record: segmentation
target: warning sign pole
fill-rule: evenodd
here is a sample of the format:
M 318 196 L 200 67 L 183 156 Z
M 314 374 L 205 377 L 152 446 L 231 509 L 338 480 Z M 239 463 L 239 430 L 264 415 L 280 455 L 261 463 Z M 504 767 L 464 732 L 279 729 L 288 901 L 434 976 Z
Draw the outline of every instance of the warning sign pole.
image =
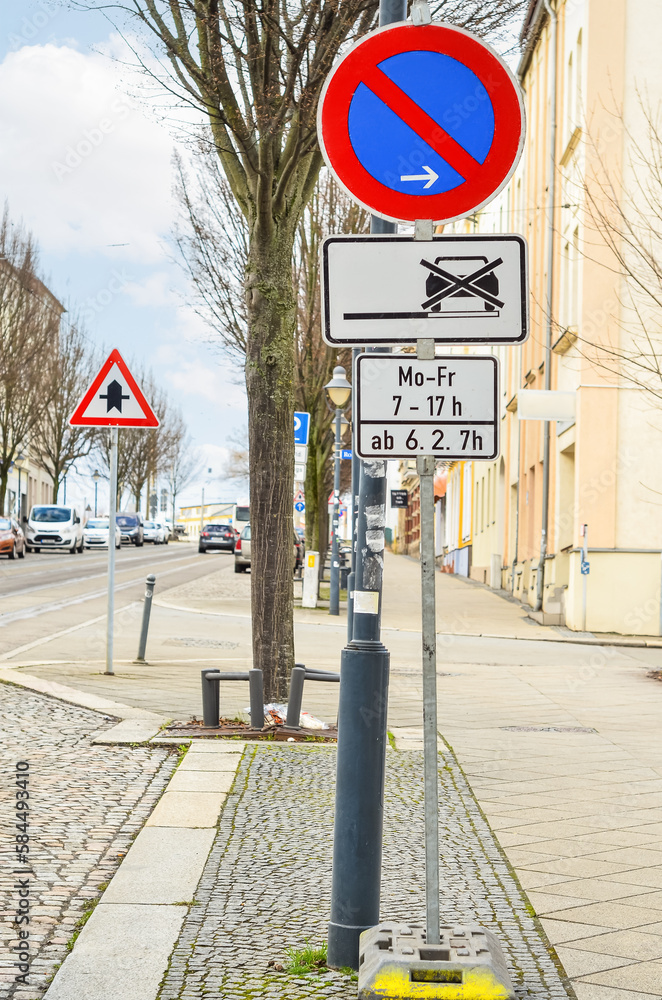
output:
M 118 478 L 118 426 L 112 426 L 111 432 L 110 479 L 108 553 L 108 583 L 107 606 L 107 630 L 106 675 L 114 675 L 113 662 L 114 612 L 115 553 L 116 506 L 117 500 Z

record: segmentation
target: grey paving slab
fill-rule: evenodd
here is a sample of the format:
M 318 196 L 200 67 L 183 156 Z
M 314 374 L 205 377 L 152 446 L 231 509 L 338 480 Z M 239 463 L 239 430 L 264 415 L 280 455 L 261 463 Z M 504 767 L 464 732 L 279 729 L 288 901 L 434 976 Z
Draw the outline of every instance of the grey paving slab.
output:
M 155 808 L 147 823 L 147 827 L 190 828 L 210 828 L 215 827 L 219 816 L 221 807 L 225 799 L 225 794 L 218 792 L 192 791 L 172 791 L 168 790 L 162 797 Z
M 301 948 L 307 940 L 318 946 L 325 940 L 329 905 L 335 757 L 333 748 L 264 745 L 249 748 L 241 760 L 234 792 L 228 796 L 220 821 L 218 833 L 195 896 L 199 904 L 188 912 L 159 1000 L 198 1000 L 202 996 L 230 998 L 296 998 L 356 998 L 356 983 L 337 973 L 296 978 L 271 971 L 268 961 L 286 962 L 286 948 Z M 440 756 L 441 898 L 443 919 L 455 922 L 476 921 L 494 930 L 502 940 L 519 999 L 566 1000 L 571 995 L 504 857 L 484 819 L 452 753 L 447 750 Z M 412 922 L 425 922 L 421 752 L 387 751 L 382 916 Z
M 105 732 L 97 736 L 91 741 L 95 744 L 106 744 L 129 745 L 133 743 L 141 743 L 149 740 L 159 732 L 159 724 L 149 720 L 137 719 L 125 719 Z
M 126 905 L 100 903 L 80 934 L 75 947 L 58 972 L 46 994 L 47 1000 L 150 1000 L 156 996 L 161 979 L 184 919 L 183 908 L 171 906 Z
M 199 878 L 214 839 L 215 830 L 153 827 L 145 827 L 139 834 L 104 895 L 104 903 L 169 904 L 192 900 Z

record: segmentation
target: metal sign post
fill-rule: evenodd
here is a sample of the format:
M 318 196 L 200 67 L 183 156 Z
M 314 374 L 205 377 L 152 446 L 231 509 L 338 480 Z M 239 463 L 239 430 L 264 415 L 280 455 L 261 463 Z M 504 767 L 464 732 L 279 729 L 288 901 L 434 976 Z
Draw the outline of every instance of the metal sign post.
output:
M 116 514 L 118 483 L 118 427 L 153 428 L 159 427 L 159 421 L 136 382 L 119 352 L 116 348 L 110 354 L 95 377 L 69 421 L 72 426 L 111 427 L 109 519 L 108 536 L 108 578 L 106 675 L 113 675 L 113 641 Z
M 118 426 L 112 426 L 111 432 L 110 481 L 109 512 L 108 559 L 107 629 L 106 674 L 111 676 L 114 672 L 113 665 L 114 612 L 115 553 L 115 534 L 118 479 Z

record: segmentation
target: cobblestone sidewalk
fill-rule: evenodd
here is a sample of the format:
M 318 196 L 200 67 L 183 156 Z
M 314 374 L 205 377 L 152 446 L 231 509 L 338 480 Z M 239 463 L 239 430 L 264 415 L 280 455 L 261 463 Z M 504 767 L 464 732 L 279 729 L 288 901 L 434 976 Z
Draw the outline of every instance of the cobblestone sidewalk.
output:
M 114 875 L 133 838 L 148 817 L 173 772 L 175 759 L 162 749 L 92 746 L 90 736 L 114 725 L 116 720 L 5 684 L 0 684 L 1 743 L 0 752 L 3 779 L 0 783 L 1 858 L 0 899 L 3 920 L 0 935 L 0 999 L 5 1000 L 39 1000 L 57 964 L 67 956 L 66 945 L 88 902 L 99 898 L 99 888 Z M 29 857 L 34 873 L 30 878 L 30 972 L 27 986 L 16 983 L 15 955 L 9 950 L 17 941 L 12 924 L 20 898 L 15 887 L 15 762 L 29 762 Z
M 297 978 L 270 970 L 268 960 L 287 964 L 286 949 L 299 948 L 307 941 L 318 947 L 325 939 L 329 907 L 335 750 L 321 747 L 263 745 L 246 751 L 220 821 L 219 831 L 196 894 L 197 906 L 191 907 L 160 992 L 160 1000 L 198 1000 L 202 997 L 221 997 L 225 1000 L 331 998 L 356 998 L 356 982 L 338 973 L 313 974 Z M 504 946 L 519 999 L 564 1000 L 574 995 L 559 973 L 541 933 L 451 751 L 440 754 L 442 855 L 442 917 L 454 922 L 475 921 L 496 931 Z M 422 753 L 388 750 L 382 913 L 387 917 L 425 924 L 424 879 Z

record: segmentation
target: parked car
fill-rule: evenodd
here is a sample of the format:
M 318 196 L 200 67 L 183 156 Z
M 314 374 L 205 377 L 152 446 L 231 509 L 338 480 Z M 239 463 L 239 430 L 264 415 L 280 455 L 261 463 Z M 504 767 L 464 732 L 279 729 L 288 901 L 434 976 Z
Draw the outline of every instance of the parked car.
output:
M 223 524 L 209 524 L 204 526 L 200 536 L 198 552 L 204 553 L 210 550 L 224 550 L 234 552 L 237 539 L 237 535 L 235 531 L 231 526 Z
M 242 530 L 239 538 L 236 543 L 234 551 L 235 560 L 234 573 L 240 573 L 245 572 L 251 565 L 251 527 L 248 523 Z M 298 567 L 299 550 L 300 540 L 293 528 L 293 569 L 295 572 Z M 303 561 L 303 553 L 301 553 L 301 558 Z
M 0 517 L 0 555 L 6 555 L 10 560 L 14 560 L 18 554 L 18 558 L 24 558 L 26 549 L 25 537 L 21 528 L 17 522 L 12 518 L 6 517 Z
M 250 524 L 247 524 L 240 533 L 240 537 L 236 541 L 234 552 L 234 573 L 242 573 L 249 569 L 251 564 L 251 531 Z
M 144 545 L 143 519 L 141 513 L 121 513 L 116 515 L 116 522 L 120 527 L 122 543 L 130 543 L 138 547 Z
M 174 526 L 174 535 L 178 537 L 184 537 L 186 534 L 186 526 L 181 523 L 176 523 Z
M 88 549 L 97 548 L 108 548 L 109 530 L 109 518 L 92 518 L 87 521 L 83 531 L 83 537 L 84 547 Z M 116 523 L 115 528 L 115 548 L 119 549 L 121 545 L 121 532 L 119 527 Z
M 295 572 L 299 571 L 304 566 L 305 546 L 305 537 L 302 529 L 298 529 L 294 528 L 294 535 L 296 555 L 295 564 Z
M 145 542 L 151 542 L 155 544 L 163 544 L 167 543 L 167 537 L 165 529 L 159 522 L 153 521 L 145 521 L 143 524 L 143 533 Z
M 164 544 L 168 544 L 172 531 L 171 526 L 169 522 L 164 520 L 158 521 L 154 523 L 158 524 L 162 528 L 164 537 Z
M 83 530 L 80 517 L 75 507 L 54 504 L 33 506 L 28 517 L 26 537 L 27 551 L 39 552 L 41 548 L 65 548 L 72 554 L 84 551 Z

